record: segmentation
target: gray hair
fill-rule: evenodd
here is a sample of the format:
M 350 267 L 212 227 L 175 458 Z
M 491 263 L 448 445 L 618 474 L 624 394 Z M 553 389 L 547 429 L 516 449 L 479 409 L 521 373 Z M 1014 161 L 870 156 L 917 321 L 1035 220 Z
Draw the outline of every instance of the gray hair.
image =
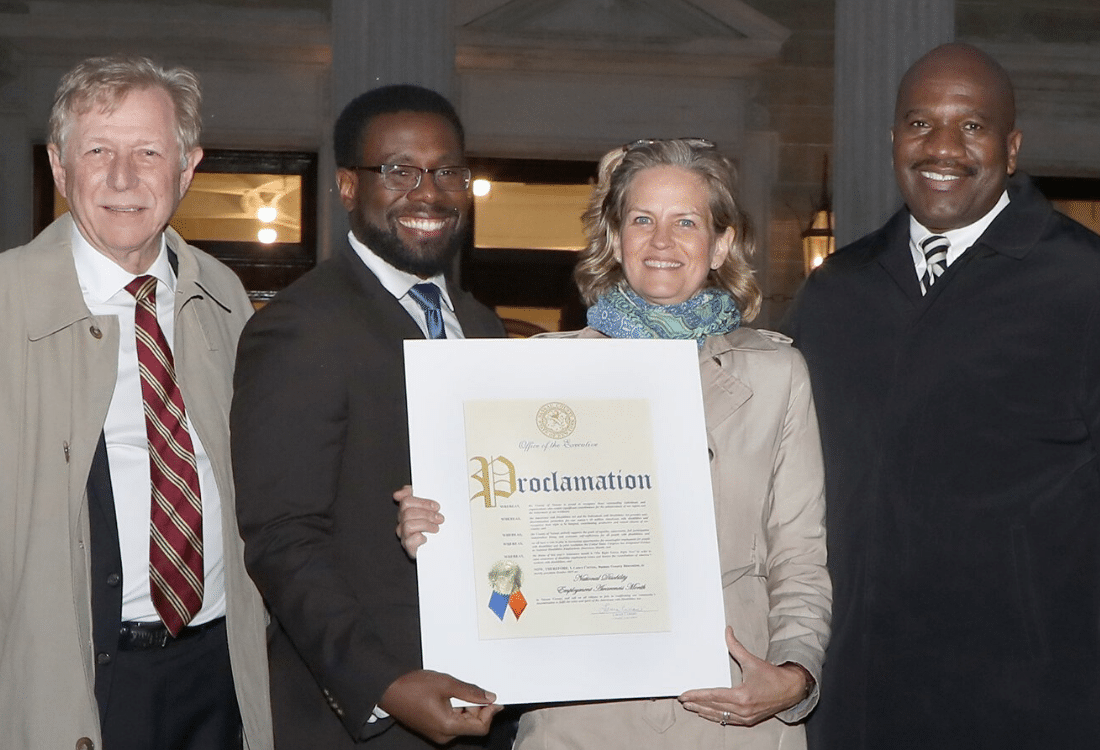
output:
M 69 71 L 60 81 L 55 97 L 49 121 L 49 142 L 63 152 L 65 141 L 71 130 L 75 115 L 86 113 L 98 105 L 109 113 L 114 110 L 131 91 L 153 88 L 163 89 L 173 103 L 181 169 L 186 163 L 187 155 L 198 146 L 201 129 L 201 90 L 197 76 L 189 69 L 182 67 L 167 69 L 144 57 L 134 56 L 89 57 Z

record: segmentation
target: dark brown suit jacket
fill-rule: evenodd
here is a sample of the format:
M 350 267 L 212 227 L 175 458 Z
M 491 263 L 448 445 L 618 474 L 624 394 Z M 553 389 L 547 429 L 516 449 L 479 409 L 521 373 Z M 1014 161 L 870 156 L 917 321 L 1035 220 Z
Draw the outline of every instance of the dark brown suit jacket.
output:
M 367 723 L 383 692 L 398 676 L 421 667 L 416 571 L 395 537 L 396 509 L 391 493 L 411 481 L 404 379 L 403 340 L 424 337 L 417 325 L 348 246 L 281 293 L 253 317 L 242 336 L 238 356 L 232 417 L 234 467 L 238 491 L 237 505 L 247 565 L 273 615 L 270 639 L 273 709 L 279 750 L 349 748 L 366 739 L 370 748 L 424 748 L 432 745 L 390 720 Z M 504 336 L 498 317 L 465 293 L 449 289 L 466 337 Z

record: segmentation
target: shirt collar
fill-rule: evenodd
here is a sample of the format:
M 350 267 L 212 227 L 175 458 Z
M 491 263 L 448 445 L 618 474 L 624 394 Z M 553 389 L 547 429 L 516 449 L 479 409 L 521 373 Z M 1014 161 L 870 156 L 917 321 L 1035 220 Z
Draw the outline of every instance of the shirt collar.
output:
M 95 303 L 105 303 L 125 288 L 136 276 L 123 268 L 111 259 L 91 246 L 73 223 L 71 245 L 78 278 L 85 299 Z M 176 278 L 168 258 L 164 237 L 162 232 L 158 254 L 151 267 L 141 275 L 152 275 L 169 290 L 175 292 Z
M 972 246 L 985 231 L 1000 212 L 1009 205 L 1009 197 L 1006 189 L 993 208 L 977 221 L 969 225 L 941 233 L 950 243 L 948 262 L 956 258 Z M 912 244 L 919 249 L 919 243 L 927 237 L 935 233 L 925 227 L 910 214 L 910 235 Z
M 427 279 L 423 279 L 415 275 L 398 269 L 379 256 L 356 238 L 353 232 L 349 231 L 348 238 L 350 245 L 363 262 L 392 296 L 399 300 L 406 296 L 411 288 L 416 284 L 427 282 L 432 282 L 440 289 L 442 301 L 452 313 L 454 308 L 449 296 L 445 276 L 441 273 Z

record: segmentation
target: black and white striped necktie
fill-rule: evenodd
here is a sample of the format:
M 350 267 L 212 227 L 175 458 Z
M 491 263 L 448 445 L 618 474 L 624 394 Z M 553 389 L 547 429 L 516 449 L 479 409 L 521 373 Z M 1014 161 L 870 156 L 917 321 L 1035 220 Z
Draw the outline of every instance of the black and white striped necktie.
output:
M 926 260 L 926 270 L 921 279 L 921 290 L 923 295 L 946 270 L 947 254 L 950 244 L 946 237 L 942 235 L 931 235 L 921 241 L 920 245 Z

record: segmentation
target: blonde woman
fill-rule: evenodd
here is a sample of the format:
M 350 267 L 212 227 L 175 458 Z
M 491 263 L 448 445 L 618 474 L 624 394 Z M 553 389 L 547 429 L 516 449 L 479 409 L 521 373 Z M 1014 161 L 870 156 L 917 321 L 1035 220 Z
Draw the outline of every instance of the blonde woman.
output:
M 584 338 L 681 338 L 698 342 L 733 687 L 691 690 L 676 698 L 539 707 L 526 712 L 520 720 L 516 749 L 558 748 L 676 748 L 805 748 L 803 721 L 816 704 L 821 668 L 829 635 L 831 588 L 826 566 L 823 473 L 815 412 L 804 362 L 782 337 L 741 326 L 756 314 L 761 298 L 747 259 L 753 245 L 749 221 L 736 202 L 736 173 L 733 165 L 706 140 L 642 140 L 607 154 L 601 162 L 599 183 L 584 219 L 588 242 L 574 276 L 589 308 L 587 329 L 563 335 Z M 442 522 L 437 503 L 413 497 L 408 487 L 395 496 L 401 504 L 398 533 L 411 555 Z

